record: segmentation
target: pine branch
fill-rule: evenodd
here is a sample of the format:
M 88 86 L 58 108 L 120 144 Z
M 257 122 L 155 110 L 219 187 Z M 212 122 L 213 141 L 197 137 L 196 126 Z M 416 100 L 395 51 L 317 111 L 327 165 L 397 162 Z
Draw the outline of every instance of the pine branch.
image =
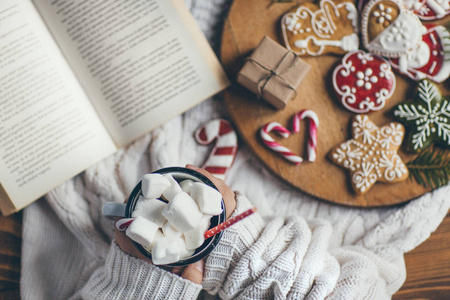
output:
M 450 181 L 450 152 L 440 148 L 432 147 L 421 153 L 413 160 L 406 164 L 410 172 L 410 178 L 415 180 L 418 183 L 428 188 L 436 189 L 449 183 Z

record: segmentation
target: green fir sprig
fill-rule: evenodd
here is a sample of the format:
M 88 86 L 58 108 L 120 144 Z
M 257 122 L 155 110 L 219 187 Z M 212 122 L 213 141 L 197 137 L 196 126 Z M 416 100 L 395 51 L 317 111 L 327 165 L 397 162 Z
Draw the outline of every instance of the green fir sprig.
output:
M 418 183 L 428 188 L 436 189 L 449 183 L 450 179 L 450 152 L 438 147 L 430 147 L 422 152 L 413 160 L 406 164 L 410 173 L 410 178 L 414 179 Z

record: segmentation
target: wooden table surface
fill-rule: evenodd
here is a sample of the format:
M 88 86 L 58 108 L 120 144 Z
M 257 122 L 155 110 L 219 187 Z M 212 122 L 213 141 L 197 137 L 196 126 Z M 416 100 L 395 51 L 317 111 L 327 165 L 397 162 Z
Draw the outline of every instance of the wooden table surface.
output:
M 412 251 L 406 254 L 407 279 L 402 288 L 393 296 L 393 300 L 416 299 L 445 300 L 450 299 L 450 212 L 446 217 L 437 230 L 422 244 Z M 22 227 L 22 214 L 18 213 L 8 217 L 0 217 L 0 299 L 19 299 L 20 293 L 19 289 L 20 279 L 20 262 Z

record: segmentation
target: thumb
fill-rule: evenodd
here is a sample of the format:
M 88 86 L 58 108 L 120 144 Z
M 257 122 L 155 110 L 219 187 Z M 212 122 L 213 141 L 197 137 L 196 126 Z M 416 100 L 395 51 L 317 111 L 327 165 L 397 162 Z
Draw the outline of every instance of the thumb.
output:
M 184 270 L 181 275 L 182 278 L 192 281 L 193 283 L 200 284 L 202 283 L 203 276 L 204 262 L 205 261 L 201 260 L 187 266 Z

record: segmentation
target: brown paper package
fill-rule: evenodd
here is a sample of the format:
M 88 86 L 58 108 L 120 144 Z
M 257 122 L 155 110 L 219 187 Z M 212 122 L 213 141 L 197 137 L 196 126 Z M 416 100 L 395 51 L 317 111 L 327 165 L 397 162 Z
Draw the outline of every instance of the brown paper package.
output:
M 239 72 L 237 78 L 237 82 L 256 94 L 278 109 L 284 109 L 289 101 L 295 94 L 294 89 L 297 89 L 299 85 L 311 68 L 310 65 L 282 46 L 274 41 L 270 37 L 265 36 L 257 47 L 253 52 Z

